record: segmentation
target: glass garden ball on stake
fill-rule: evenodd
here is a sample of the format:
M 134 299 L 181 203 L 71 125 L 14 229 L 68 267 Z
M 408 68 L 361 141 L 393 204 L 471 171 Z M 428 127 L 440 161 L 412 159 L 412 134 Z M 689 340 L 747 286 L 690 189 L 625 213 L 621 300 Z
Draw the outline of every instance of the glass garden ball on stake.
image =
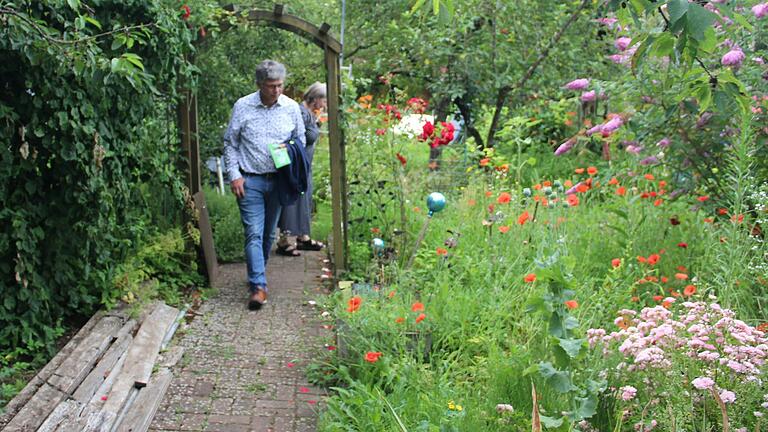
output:
M 374 253 L 374 255 L 379 256 L 383 255 L 385 248 L 385 241 L 379 238 L 374 238 L 372 241 L 372 246 Z
M 410 268 L 421 243 L 425 237 L 428 226 L 431 219 L 434 214 L 443 210 L 446 204 L 445 196 L 441 193 L 437 192 L 431 192 L 427 198 L 428 216 L 423 225 L 416 241 L 414 249 L 405 268 Z

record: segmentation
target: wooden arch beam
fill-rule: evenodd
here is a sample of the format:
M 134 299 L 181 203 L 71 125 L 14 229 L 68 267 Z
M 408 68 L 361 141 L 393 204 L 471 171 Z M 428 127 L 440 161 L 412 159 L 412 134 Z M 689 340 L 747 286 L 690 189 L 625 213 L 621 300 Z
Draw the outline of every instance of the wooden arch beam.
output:
M 302 37 L 310 40 L 319 47 L 325 49 L 326 47 L 336 54 L 340 54 L 342 49 L 341 43 L 329 34 L 330 25 L 324 22 L 320 28 L 309 22 L 292 15 L 285 14 L 283 5 L 275 5 L 275 9 L 271 11 L 254 9 L 242 11 L 235 5 L 228 5 L 223 8 L 237 15 L 242 13 L 244 18 L 254 22 L 261 21 L 269 25 L 283 29 L 294 33 Z M 225 21 L 222 25 L 222 31 L 230 26 Z

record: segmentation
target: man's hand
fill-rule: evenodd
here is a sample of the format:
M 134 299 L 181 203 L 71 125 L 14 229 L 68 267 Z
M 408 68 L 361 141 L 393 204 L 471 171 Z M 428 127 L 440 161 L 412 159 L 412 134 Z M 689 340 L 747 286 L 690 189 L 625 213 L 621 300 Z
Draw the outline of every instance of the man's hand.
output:
M 234 180 L 230 183 L 231 189 L 234 195 L 239 199 L 243 198 L 245 194 L 244 187 L 244 178 L 239 178 L 235 180 Z

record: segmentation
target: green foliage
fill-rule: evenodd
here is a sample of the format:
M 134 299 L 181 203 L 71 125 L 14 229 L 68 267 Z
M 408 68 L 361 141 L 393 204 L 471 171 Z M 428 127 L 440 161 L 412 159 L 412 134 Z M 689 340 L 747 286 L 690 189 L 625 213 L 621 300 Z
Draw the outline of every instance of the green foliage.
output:
M 0 90 L 0 196 L 0 298 L 0 348 L 29 353 L 51 348 L 64 318 L 76 312 L 86 314 L 114 297 L 112 285 L 118 267 L 153 229 L 153 219 L 178 220 L 185 203 L 177 153 L 172 110 L 177 84 L 194 79 L 186 58 L 196 33 L 189 29 L 175 3 L 163 0 L 145 1 L 104 1 L 90 6 L 75 2 L 3 2 L 0 12 L 0 75 L 8 78 Z M 156 190 L 162 191 L 163 214 L 150 214 L 161 208 L 150 204 Z M 154 263 L 167 269 L 170 263 Z
M 208 206 L 210 220 L 212 228 L 218 259 L 223 262 L 240 261 L 244 260 L 244 237 L 242 224 L 238 205 L 234 196 L 227 190 L 225 195 L 221 195 L 212 189 L 206 187 L 206 202 Z

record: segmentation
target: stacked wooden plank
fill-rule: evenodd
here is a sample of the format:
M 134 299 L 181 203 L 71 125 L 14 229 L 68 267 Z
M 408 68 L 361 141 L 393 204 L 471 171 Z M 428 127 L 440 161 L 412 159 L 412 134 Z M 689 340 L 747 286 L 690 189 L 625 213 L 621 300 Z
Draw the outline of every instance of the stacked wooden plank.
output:
M 183 354 L 180 349 L 170 350 L 164 355 L 168 360 L 158 364 L 159 369 L 154 371 L 162 347 L 170 339 L 182 316 L 178 310 L 162 303 L 155 303 L 145 308 L 138 318 L 132 319 L 125 310 L 97 313 L 7 406 L 6 418 L 0 420 L 0 425 L 6 424 L 2 431 L 46 431 L 74 431 L 125 432 L 146 431 L 172 378 L 170 368 Z

